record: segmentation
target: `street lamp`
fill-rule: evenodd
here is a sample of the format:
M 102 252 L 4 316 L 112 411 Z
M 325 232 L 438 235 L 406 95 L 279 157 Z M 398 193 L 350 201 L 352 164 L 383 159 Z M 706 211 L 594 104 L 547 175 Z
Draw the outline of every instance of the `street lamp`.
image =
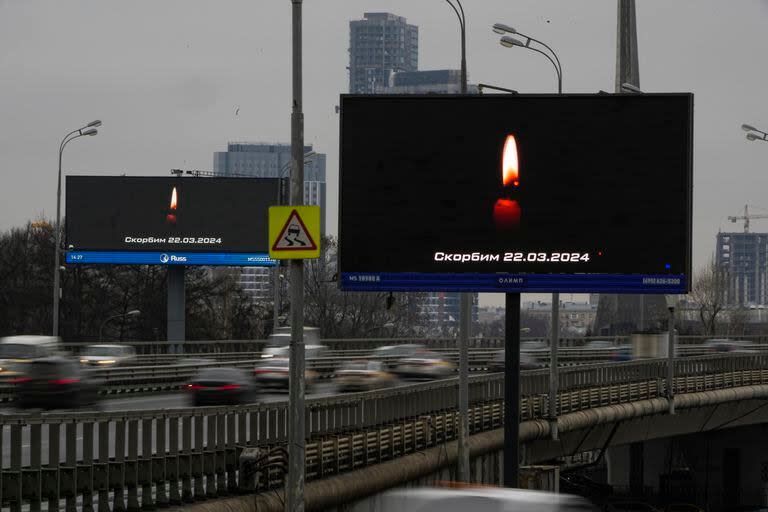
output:
M 526 40 L 524 41 L 507 35 L 503 35 L 500 39 L 500 44 L 508 48 L 519 47 L 525 48 L 534 51 L 543 55 L 552 63 L 555 68 L 558 81 L 558 93 L 562 95 L 562 67 L 558 57 L 552 48 L 545 43 L 534 38 L 521 33 L 514 28 L 501 23 L 495 23 L 492 28 L 493 32 L 498 34 L 510 34 L 517 35 Z M 530 45 L 532 42 L 536 43 L 544 47 L 549 53 Z
M 103 339 L 103 329 L 107 323 L 114 319 L 124 317 L 132 316 L 136 316 L 142 313 L 138 310 L 132 310 L 126 313 L 115 315 L 108 318 L 101 324 L 99 332 L 99 341 L 101 342 Z
M 467 77 L 466 54 L 466 22 L 465 13 L 460 0 L 445 0 L 454 11 L 456 13 L 459 23 L 461 35 L 461 94 L 467 94 Z
M 742 124 L 741 129 L 747 132 L 746 136 L 747 140 L 752 141 L 756 141 L 758 140 L 768 142 L 768 133 L 758 129 L 750 125 L 746 124 Z
M 57 199 L 56 212 L 55 237 L 55 246 L 54 250 L 55 254 L 53 296 L 53 309 L 52 336 L 58 336 L 59 330 L 59 312 L 60 290 L 60 248 L 61 244 L 60 215 L 61 191 L 62 161 L 62 157 L 65 146 L 71 141 L 77 138 L 85 136 L 94 136 L 99 132 L 95 129 L 103 123 L 99 120 L 94 120 L 83 127 L 72 131 L 63 138 L 60 145 L 58 165 Z

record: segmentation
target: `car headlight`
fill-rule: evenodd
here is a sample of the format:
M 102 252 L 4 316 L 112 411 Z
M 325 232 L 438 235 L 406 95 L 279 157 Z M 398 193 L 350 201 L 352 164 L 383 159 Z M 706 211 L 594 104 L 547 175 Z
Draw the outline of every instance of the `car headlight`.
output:
M 271 354 L 263 354 L 262 353 L 261 358 L 272 358 L 275 357 Z
M 86 359 L 80 359 L 80 363 L 85 364 L 89 363 L 88 362 L 88 360 Z
M 114 364 L 115 362 L 115 360 L 102 360 L 97 362 L 99 363 L 97 364 Z

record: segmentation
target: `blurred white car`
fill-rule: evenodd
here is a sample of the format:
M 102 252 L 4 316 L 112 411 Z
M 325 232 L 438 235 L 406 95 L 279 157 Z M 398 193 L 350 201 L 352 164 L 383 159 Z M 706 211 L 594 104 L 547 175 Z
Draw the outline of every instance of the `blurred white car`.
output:
M 34 360 L 63 354 L 60 338 L 51 336 L 25 335 L 19 335 L 0 338 L 0 380 L 14 379 L 25 374 L 27 364 Z
M 86 347 L 80 355 L 80 363 L 85 366 L 102 368 L 106 368 L 118 366 L 127 366 L 136 362 L 136 353 L 134 347 L 124 345 L 112 344 L 102 344 L 100 345 L 93 345 Z
M 337 383 L 340 391 L 352 391 L 369 390 L 384 387 L 391 384 L 394 380 L 394 376 L 388 371 L 386 365 L 381 361 L 370 361 L 363 360 L 359 361 L 352 361 L 344 365 L 337 373 Z
M 418 352 L 410 357 L 400 360 L 397 366 L 393 371 L 400 377 L 406 379 L 437 379 L 449 377 L 455 374 L 456 366 L 455 364 L 447 360 L 440 354 L 425 350 Z
M 383 494 L 380 503 L 382 512 L 425 512 L 429 511 L 452 512 L 567 512 L 571 511 L 588 512 L 597 512 L 597 508 L 584 498 L 571 495 L 528 490 L 483 487 L 462 489 L 424 488 L 391 491 Z

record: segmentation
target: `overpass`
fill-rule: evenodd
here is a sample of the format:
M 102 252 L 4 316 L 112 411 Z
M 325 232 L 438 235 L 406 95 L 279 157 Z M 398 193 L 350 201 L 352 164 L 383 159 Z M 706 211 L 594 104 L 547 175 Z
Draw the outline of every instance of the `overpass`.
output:
M 30 510 L 57 509 L 139 510 L 235 495 L 246 489 L 256 493 L 266 507 L 279 504 L 286 460 L 287 406 L 285 400 L 244 406 L 52 413 L 0 414 L 0 448 L 3 462 L 0 483 L 0 500 L 16 511 L 28 502 Z M 648 422 L 653 418 L 653 435 L 658 437 L 765 422 L 764 402 L 768 394 L 768 353 L 685 357 L 675 360 L 676 416 L 668 417 L 665 383 L 667 360 L 654 360 L 576 365 L 561 369 L 557 402 L 559 441 L 551 441 L 547 370 L 524 371 L 521 376 L 520 439 L 526 446 L 526 464 L 649 438 Z M 315 398 L 306 402 L 308 500 L 334 507 L 380 491 L 380 485 L 397 485 L 402 478 L 417 479 L 451 465 L 455 455 L 457 379 L 449 379 L 367 392 Z M 503 374 L 481 374 L 470 378 L 470 426 L 475 454 L 498 452 L 503 440 Z M 241 472 L 240 456 L 246 448 L 257 448 L 256 464 Z M 228 503 L 252 509 L 254 499 L 229 498 Z M 216 500 L 211 506 L 225 506 Z

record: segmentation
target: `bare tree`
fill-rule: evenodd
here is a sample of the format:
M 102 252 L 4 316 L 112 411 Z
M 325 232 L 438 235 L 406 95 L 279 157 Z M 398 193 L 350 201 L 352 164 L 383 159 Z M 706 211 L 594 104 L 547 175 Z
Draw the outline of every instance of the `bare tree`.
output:
M 697 308 L 704 335 L 716 335 L 718 319 L 725 308 L 725 301 L 728 282 L 728 273 L 726 269 L 717 265 L 712 258 L 707 265 L 696 273 L 691 292 L 691 297 Z

